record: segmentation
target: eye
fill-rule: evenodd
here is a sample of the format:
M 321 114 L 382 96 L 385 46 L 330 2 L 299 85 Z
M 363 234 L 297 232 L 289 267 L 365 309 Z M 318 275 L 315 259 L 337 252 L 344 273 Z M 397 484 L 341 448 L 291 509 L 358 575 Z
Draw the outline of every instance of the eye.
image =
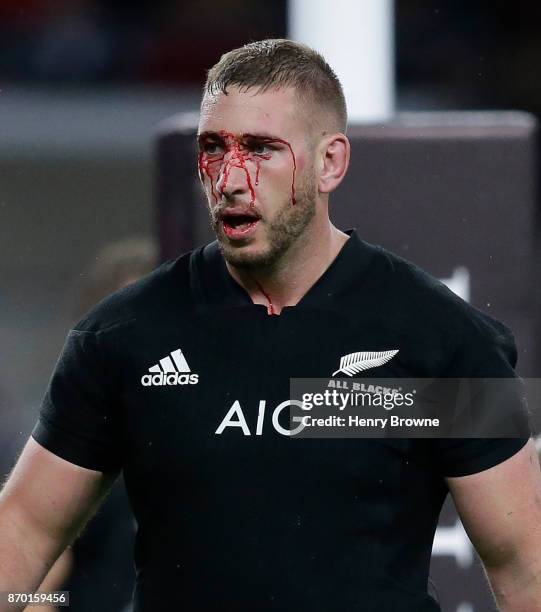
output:
M 220 144 L 216 142 L 212 142 L 210 141 L 202 144 L 202 151 L 210 155 L 219 154 L 222 152 L 222 148 Z
M 256 154 L 264 154 L 269 151 L 268 150 L 268 146 L 262 143 L 255 143 L 252 147 L 252 151 Z
M 254 142 L 248 144 L 248 149 L 256 155 L 269 155 L 272 151 L 272 147 L 268 143 L 262 142 L 258 142 L 254 141 Z

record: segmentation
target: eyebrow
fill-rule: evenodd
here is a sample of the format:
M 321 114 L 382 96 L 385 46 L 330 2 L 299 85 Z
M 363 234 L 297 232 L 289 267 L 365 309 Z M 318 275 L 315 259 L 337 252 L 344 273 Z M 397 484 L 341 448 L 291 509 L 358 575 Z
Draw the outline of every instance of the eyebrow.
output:
M 216 139 L 221 138 L 218 132 L 209 131 L 205 131 L 198 134 L 197 137 L 198 141 L 200 141 L 209 138 L 214 138 Z
M 283 141 L 280 137 L 267 133 L 261 132 L 263 133 L 244 133 L 239 137 L 243 140 L 250 140 L 273 141 Z M 200 142 L 206 139 L 222 140 L 223 138 L 220 132 L 212 131 L 205 131 L 198 134 L 197 138 L 199 142 Z
M 246 139 L 258 140 L 271 141 L 283 141 L 280 137 L 270 134 L 266 133 L 246 133 L 241 136 Z

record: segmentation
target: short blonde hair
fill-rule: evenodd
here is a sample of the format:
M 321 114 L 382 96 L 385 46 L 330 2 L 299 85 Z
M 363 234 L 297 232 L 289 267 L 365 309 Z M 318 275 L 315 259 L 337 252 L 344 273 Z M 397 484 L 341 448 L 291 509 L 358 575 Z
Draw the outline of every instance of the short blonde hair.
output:
M 264 92 L 270 89 L 282 87 L 293 87 L 302 101 L 311 103 L 332 116 L 339 131 L 345 132 L 347 123 L 347 108 L 341 83 L 322 55 L 304 44 L 285 39 L 269 39 L 253 42 L 224 54 L 217 63 L 208 72 L 203 94 L 227 93 L 228 86 L 238 86 L 243 92 L 252 89 Z

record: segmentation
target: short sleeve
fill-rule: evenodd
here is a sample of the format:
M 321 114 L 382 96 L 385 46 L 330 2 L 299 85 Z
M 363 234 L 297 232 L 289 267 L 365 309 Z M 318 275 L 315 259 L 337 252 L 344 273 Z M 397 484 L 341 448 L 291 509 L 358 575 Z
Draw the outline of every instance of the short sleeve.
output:
M 527 442 L 528 438 L 493 438 L 481 439 L 476 438 L 472 439 L 442 439 L 437 441 L 439 464 L 442 475 L 446 477 L 459 477 L 477 473 L 498 465 L 518 452 Z
M 445 438 L 434 440 L 437 464 L 442 475 L 448 477 L 457 477 L 477 473 L 495 466 L 516 454 L 527 443 L 530 426 L 523 398 L 518 395 L 519 385 L 510 385 L 511 393 L 504 398 L 495 396 L 493 386 L 483 401 L 484 406 L 493 405 L 493 410 L 505 410 L 505 418 L 512 420 L 514 424 L 514 431 L 521 432 L 512 437 L 486 438 Z M 449 370 L 446 376 L 456 378 L 479 379 L 493 379 L 501 378 L 514 379 L 518 378 L 515 369 L 517 352 L 513 334 L 501 323 L 477 311 L 473 320 Z M 492 405 L 489 400 L 491 395 L 494 401 Z
M 106 353 L 100 343 L 98 333 L 72 330 L 68 336 L 52 376 L 42 404 L 38 421 L 31 435 L 43 447 L 67 461 L 86 468 L 103 472 L 117 472 L 121 467 L 118 433 L 118 428 L 113 414 L 114 394 L 108 375 L 110 369 Z

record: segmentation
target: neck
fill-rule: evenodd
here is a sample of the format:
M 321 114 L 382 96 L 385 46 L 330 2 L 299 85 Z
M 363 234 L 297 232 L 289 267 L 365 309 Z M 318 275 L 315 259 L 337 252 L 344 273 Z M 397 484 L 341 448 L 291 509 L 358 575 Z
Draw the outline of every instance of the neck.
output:
M 322 275 L 335 259 L 345 243 L 349 239 L 347 235 L 336 228 L 327 220 L 326 224 L 317 231 L 308 232 L 293 245 L 280 261 L 272 267 L 263 269 L 247 270 L 235 267 L 227 263 L 228 270 L 235 280 L 240 283 L 249 294 L 254 303 L 265 305 L 268 309 L 269 314 L 279 314 L 285 306 L 295 306 Z

